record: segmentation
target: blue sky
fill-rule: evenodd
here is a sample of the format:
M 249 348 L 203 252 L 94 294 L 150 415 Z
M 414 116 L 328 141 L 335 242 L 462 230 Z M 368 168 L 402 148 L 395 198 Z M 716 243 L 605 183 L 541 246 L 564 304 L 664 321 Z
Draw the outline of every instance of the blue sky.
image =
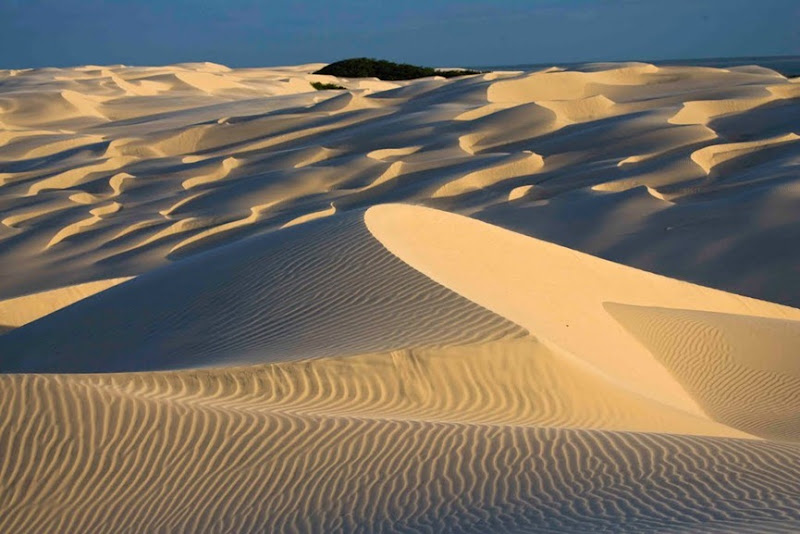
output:
M 800 2 L 793 0 L 477 0 L 295 0 L 0 0 L 0 68 L 126 63 L 137 65 L 164 64 L 185 61 L 213 61 L 232 66 L 249 66 L 325 62 L 356 56 L 369 56 L 439 66 L 511 64 L 630 59 L 657 59 L 800 54 Z

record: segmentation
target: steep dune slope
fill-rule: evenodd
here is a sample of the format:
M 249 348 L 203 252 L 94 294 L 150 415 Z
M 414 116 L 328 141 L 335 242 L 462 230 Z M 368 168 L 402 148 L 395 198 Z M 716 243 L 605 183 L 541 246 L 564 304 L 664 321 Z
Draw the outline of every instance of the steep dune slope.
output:
M 5 355 L 0 365 L 3 372 L 100 372 L 168 369 L 341 355 L 441 344 L 465 343 L 524 335 L 524 330 L 434 283 L 395 257 L 370 235 L 363 223 L 363 213 L 355 212 L 331 221 L 325 220 L 242 241 L 158 270 L 68 307 L 0 338 L 0 353 Z M 83 335 L 81 325 L 93 325 L 91 335 Z
M 644 305 L 746 315 L 736 334 L 757 338 L 762 328 L 760 318 L 778 318 L 795 330 L 800 322 L 800 310 L 710 289 L 636 270 L 467 218 L 441 211 L 401 205 L 371 207 L 366 216 L 368 229 L 395 255 L 439 283 L 526 328 L 536 336 L 572 354 L 624 387 L 631 387 L 660 401 L 690 411 L 696 408 L 686 391 L 669 375 L 675 363 L 655 360 L 649 351 L 620 326 L 606 309 L 607 304 Z M 725 353 L 712 340 L 693 335 L 685 342 L 679 334 L 660 337 L 668 348 L 663 349 L 689 360 L 708 349 L 712 362 L 698 366 L 708 372 L 718 368 Z M 799 350 L 797 334 L 780 337 L 787 346 L 784 354 Z M 786 413 L 800 410 L 800 405 L 785 397 L 792 407 Z M 758 343 L 742 348 L 746 352 L 758 350 Z M 754 388 L 779 386 L 775 384 L 752 384 Z M 745 333 L 752 323 L 754 330 Z M 739 340 L 729 341 L 734 347 Z M 775 398 L 774 407 L 781 403 Z

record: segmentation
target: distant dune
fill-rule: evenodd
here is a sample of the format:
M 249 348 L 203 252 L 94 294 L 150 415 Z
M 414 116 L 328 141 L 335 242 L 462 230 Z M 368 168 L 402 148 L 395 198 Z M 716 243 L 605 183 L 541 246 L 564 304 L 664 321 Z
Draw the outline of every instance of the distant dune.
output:
M 94 67 L 0 71 L 0 498 L 0 532 L 797 532 L 800 528 L 800 248 L 792 246 L 800 236 L 800 83 L 759 66 L 719 68 L 624 63 L 391 82 L 310 74 L 323 65 L 241 70 L 208 63 L 154 67 Z M 334 83 L 345 90 L 316 91 L 310 82 Z

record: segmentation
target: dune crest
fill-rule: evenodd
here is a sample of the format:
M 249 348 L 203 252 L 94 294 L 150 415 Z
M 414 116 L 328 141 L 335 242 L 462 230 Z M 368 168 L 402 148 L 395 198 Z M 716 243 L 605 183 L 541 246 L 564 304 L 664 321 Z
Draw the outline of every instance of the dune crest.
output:
M 748 316 L 800 320 L 800 310 L 697 286 L 619 265 L 461 216 L 427 208 L 397 205 L 371 207 L 365 218 L 368 229 L 393 254 L 437 282 L 525 328 L 539 338 L 566 351 L 619 385 L 663 403 L 693 413 L 702 413 L 694 398 L 678 384 L 648 350 L 622 329 L 603 307 L 605 302 L 697 309 L 710 312 L 741 313 Z
M 239 531 L 315 529 L 395 529 L 403 525 L 469 531 L 473 513 L 482 515 L 481 528 L 541 530 L 554 521 L 572 531 L 603 528 L 750 531 L 790 531 L 799 525 L 794 485 L 800 452 L 795 445 L 759 441 L 726 425 L 635 391 L 571 354 L 553 349 L 500 320 L 494 335 L 486 329 L 491 313 L 439 285 L 438 295 L 423 302 L 438 314 L 422 319 L 440 341 L 424 349 L 418 327 L 406 330 L 399 349 L 386 353 L 325 356 L 301 362 L 285 356 L 265 365 L 152 373 L 0 376 L 0 405 L 9 416 L 0 421 L 0 440 L 12 454 L 0 462 L 0 478 L 17 480 L 4 495 L 0 526 L 24 533 L 67 525 L 79 529 L 112 529 L 122 524 L 150 530 L 160 524 L 174 530 L 234 524 Z M 211 301 L 236 297 L 237 286 L 261 293 L 240 269 L 278 261 L 277 272 L 286 273 L 281 261 L 323 269 L 318 279 L 329 286 L 309 288 L 309 295 L 328 295 L 310 329 L 334 319 L 324 343 L 355 333 L 340 317 L 369 305 L 370 292 L 391 316 L 416 318 L 422 309 L 413 304 L 387 301 L 376 279 L 418 286 L 422 295 L 436 287 L 422 272 L 459 291 L 479 273 L 462 264 L 467 278 L 457 278 L 447 265 L 474 252 L 453 236 L 465 234 L 475 251 L 498 258 L 482 276 L 507 287 L 499 297 L 484 287 L 466 293 L 486 307 L 514 311 L 521 322 L 543 304 L 554 314 L 564 303 L 541 289 L 582 283 L 588 313 L 593 284 L 600 280 L 615 297 L 629 297 L 641 277 L 655 296 L 664 284 L 677 302 L 700 296 L 714 305 L 745 306 L 750 312 L 789 316 L 800 311 L 678 282 L 600 260 L 460 216 L 421 207 L 390 205 L 368 209 L 365 223 L 321 220 L 298 227 L 287 242 L 255 237 L 181 264 L 100 294 L 0 338 L 0 344 L 43 327 L 53 334 L 60 324 L 72 331 L 96 310 L 131 307 L 137 295 L 153 296 L 180 288 L 169 281 L 204 276 L 203 287 L 213 280 L 230 281 Z M 680 364 L 671 361 L 676 340 L 689 339 L 713 350 L 702 354 L 715 359 L 715 336 L 664 336 L 659 330 L 636 322 L 661 310 L 599 302 L 595 304 L 635 334 L 655 332 L 655 354 L 685 383 Z M 777 327 L 776 348 L 798 343 L 797 320 L 729 316 L 732 335 L 756 341 Z M 496 269 L 505 263 L 530 267 L 532 253 L 551 268 L 572 263 L 568 279 L 514 276 Z M 340 275 L 368 276 L 363 296 L 338 303 L 332 291 L 349 285 Z M 761 398 L 724 413 L 710 412 L 738 426 L 744 423 L 730 414 L 755 413 L 787 398 Z M 107 333 L 118 345 L 115 349 L 83 340 L 79 351 L 115 355 L 141 333 L 134 324 L 134 336 L 119 342 L 120 330 Z M 331 258 L 329 250 L 317 250 L 321 234 L 338 244 L 360 238 L 362 251 Z M 244 320 L 245 327 L 265 340 L 292 324 Z M 66 520 L 59 507 L 41 507 L 34 517 L 25 511 L 43 495 L 63 495 L 58 502 L 72 511 Z M 79 452 L 55 469 L 59 443 L 73 443 Z M 735 371 L 721 382 L 739 392 L 752 382 Z M 723 324 L 728 320 L 711 311 L 677 312 Z M 750 361 L 793 376 L 799 369 L 776 362 Z M 215 321 L 233 326 L 244 322 L 225 308 Z M 176 341 L 188 339 L 177 322 L 165 329 Z M 443 338 L 447 325 L 476 336 Z M 760 432 L 792 429 L 791 420 L 779 426 L 752 428 Z M 324 498 L 335 486 L 348 496 L 346 500 Z M 175 515 L 180 502 L 201 513 Z M 689 370 L 689 391 L 696 394 L 696 371 Z M 57 428 L 51 439 L 41 439 L 40 428 Z M 171 297 L 186 302 L 179 292 L 155 305 L 161 310 Z M 130 454 L 135 443 L 148 444 L 139 454 Z M 302 504 L 302 515 L 281 499 Z M 525 280 L 540 286 L 537 292 L 525 287 Z M 443 237 L 454 244 L 453 250 L 441 246 Z M 109 516 L 110 503 L 117 503 L 117 515 Z M 85 352 L 63 355 L 73 362 Z M 221 260 L 234 271 L 218 271 Z M 161 343 L 182 350 L 166 337 Z M 30 468 L 40 458 L 41 473 Z M 196 300 L 195 312 L 208 307 Z M 750 339 L 754 322 L 760 330 Z
M 50 314 L 59 309 L 128 280 L 130 278 L 120 278 L 116 279 L 103 280 L 59 288 L 38 293 L 0 301 L 0 325 L 15 328 L 23 325 Z

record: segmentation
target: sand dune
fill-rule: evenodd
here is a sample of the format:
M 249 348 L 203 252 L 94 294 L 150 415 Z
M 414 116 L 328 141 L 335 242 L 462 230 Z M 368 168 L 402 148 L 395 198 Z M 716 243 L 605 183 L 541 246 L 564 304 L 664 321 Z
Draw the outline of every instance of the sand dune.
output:
M 769 418 L 762 412 L 752 418 L 767 427 L 772 416 L 776 425 L 796 429 L 796 415 L 800 410 L 795 397 L 799 386 L 795 363 L 784 363 L 800 350 L 800 310 L 710 289 L 636 270 L 453 214 L 422 208 L 386 205 L 371 208 L 366 217 L 368 228 L 391 252 L 432 279 L 488 309 L 519 324 L 543 340 L 561 348 L 623 388 L 686 411 L 701 413 L 696 403 L 704 402 L 680 381 L 688 379 L 700 385 L 715 383 L 721 373 L 739 377 L 736 387 L 709 386 L 710 394 L 726 397 L 726 409 L 737 412 L 724 392 L 736 392 L 744 397 L 739 409 L 758 411 L 749 395 L 771 397 Z M 672 322 L 653 324 L 628 317 L 630 310 L 645 305 L 681 319 L 685 312 L 707 327 L 671 326 Z M 746 374 L 754 363 L 763 376 L 756 380 Z M 737 426 L 733 420 L 743 414 L 716 417 L 721 421 Z M 645 345 L 640 345 L 614 321 L 622 316 L 621 324 Z M 761 351 L 771 354 L 768 358 L 753 355 Z M 730 318 L 739 322 L 728 323 L 719 318 Z M 704 324 L 700 318 L 717 318 Z
M 659 67 L 643 63 L 604 64 L 397 82 L 311 75 L 321 64 L 238 70 L 207 62 L 159 67 L 94 66 L 0 72 L 0 532 L 795 532 L 800 530 L 800 288 L 798 281 L 798 82 L 761 67 Z M 341 84 L 346 90 L 315 91 L 312 81 Z
M 659 359 L 714 418 L 742 430 L 770 438 L 797 441 L 800 409 L 797 393 L 800 388 L 800 368 L 796 355 L 800 346 L 800 321 L 766 318 L 702 311 L 645 307 L 608 303 L 605 308 Z
M 700 166 L 708 175 L 713 168 L 727 161 L 735 159 L 740 159 L 744 156 L 765 148 L 785 143 L 796 142 L 800 137 L 796 134 L 790 133 L 785 135 L 774 138 L 769 138 L 756 141 L 714 145 L 708 146 L 692 153 L 692 160 Z
M 791 143 L 767 144 L 796 135 L 797 84 L 765 69 L 716 69 L 624 64 L 591 65 L 573 71 L 501 72 L 458 79 L 391 82 L 346 80 L 308 74 L 316 65 L 267 69 L 231 69 L 209 64 L 186 64 L 167 67 L 100 67 L 21 71 L 5 81 L 0 96 L 5 128 L 0 139 L 0 177 L 4 220 L 22 209 L 39 214 L 22 228 L 0 229 L 7 253 L 0 253 L 0 265 L 8 276 L 0 280 L 0 297 L 10 297 L 54 287 L 51 274 L 55 268 L 68 284 L 142 273 L 169 262 L 180 242 L 194 243 L 193 254 L 228 240 L 277 229 L 308 214 L 400 201 L 425 204 L 471 215 L 529 234 L 651 270 L 736 292 L 800 305 L 800 290 L 781 291 L 762 276 L 750 277 L 737 272 L 723 280 L 714 273 L 731 268 L 725 257 L 709 258 L 699 250 L 689 253 L 709 266 L 709 275 L 699 269 L 683 270 L 669 262 L 672 247 L 682 239 L 662 239 L 664 225 L 654 222 L 676 202 L 687 203 L 728 188 L 772 188 L 784 183 L 794 172 Z M 583 210 L 581 220 L 607 234 L 581 232 L 569 218 L 553 233 L 528 216 L 531 202 L 549 201 L 534 208 L 549 220 L 556 220 L 569 195 L 599 192 L 598 206 L 609 206 L 624 198 L 614 194 L 640 187 L 649 188 L 660 202 L 648 208 L 653 223 L 638 227 L 636 234 L 656 248 L 643 258 L 640 247 L 616 245 L 631 232 L 604 223 L 610 216 L 604 209 Z M 90 218 L 93 205 L 111 199 L 123 206 L 119 214 L 97 222 L 74 246 L 46 247 L 64 228 Z M 770 241 L 731 236 L 727 222 L 706 227 L 702 242 L 736 239 L 736 249 L 785 258 L 786 250 Z M 136 231 L 140 243 L 111 240 L 125 229 L 146 220 L 153 223 Z M 349 91 L 314 91 L 309 84 L 316 79 L 349 86 Z M 531 186 L 543 194 L 508 204 L 513 189 Z M 726 179 L 708 182 L 707 170 L 723 164 Z M 736 224 L 738 209 L 716 215 Z M 170 231 L 151 239 L 181 218 L 193 218 Z M 66 111 L 51 111 L 39 101 L 56 102 Z M 218 236 L 200 247 L 200 233 Z M 65 192 L 74 202 L 61 202 L 59 192 Z M 32 205 L 23 195 L 37 196 Z
M 261 363 L 291 359 L 364 353 L 445 344 L 461 344 L 523 335 L 525 330 L 433 282 L 389 253 L 367 230 L 361 213 L 355 212 L 331 221 L 323 220 L 242 241 L 144 275 L 0 338 L 0 351 L 5 355 L 1 370 L 20 372 L 81 372 L 155 370 L 228 364 Z M 75 336 L 73 320 L 83 324 L 103 324 L 103 331 L 88 337 Z M 224 307 L 227 317 L 220 314 L 220 302 L 231 303 Z

